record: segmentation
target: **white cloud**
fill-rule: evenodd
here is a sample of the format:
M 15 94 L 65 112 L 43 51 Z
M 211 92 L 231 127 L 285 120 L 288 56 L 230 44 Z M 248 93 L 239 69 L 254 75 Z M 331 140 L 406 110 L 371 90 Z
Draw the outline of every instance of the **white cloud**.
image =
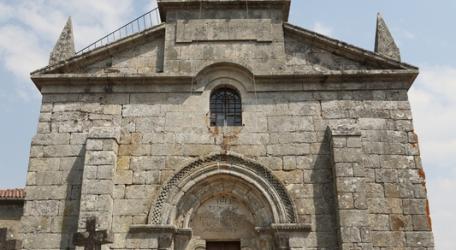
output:
M 448 179 L 444 178 L 428 182 L 429 197 L 431 202 L 430 204 L 433 227 L 436 244 L 436 249 L 445 250 L 451 250 L 456 249 L 456 244 L 454 240 L 454 226 L 456 223 L 455 208 L 456 210 L 456 199 L 450 198 L 456 191 L 456 179 Z
M 420 135 L 422 142 L 421 146 L 423 150 L 423 158 L 434 163 L 439 163 L 447 165 L 450 163 L 455 163 L 456 159 L 447 159 L 444 157 L 449 157 L 451 152 L 456 149 L 456 130 L 454 130 L 456 122 L 456 68 L 440 66 L 425 67 L 422 71 L 415 85 L 409 93 L 414 113 L 415 125 Z
M 29 73 L 40 65 L 45 65 L 47 60 L 46 61 L 47 54 L 40 46 L 39 39 L 32 33 L 25 30 L 19 26 L 13 25 L 8 25 L 6 26 L 0 27 L 0 45 L 0 53 L 1 57 L 0 61 L 6 69 L 21 78 L 28 78 Z
M 72 15 L 76 44 L 76 48 L 82 48 L 124 24 L 134 17 L 134 0 L 67 0 L 63 1 L 49 0 L 37 0 L 33 1 L 21 0 L 0 2 L 0 48 L 0 66 L 10 72 L 26 86 L 18 86 L 16 92 L 18 96 L 25 100 L 36 95 L 29 80 L 29 73 L 35 70 L 47 65 L 49 55 L 68 17 Z
M 0 22 L 6 20 L 11 17 L 11 14 L 13 10 L 11 6 L 5 4 L 0 2 Z
M 320 22 L 315 22 L 313 28 L 314 31 L 321 34 L 328 36 L 331 36 L 333 33 L 333 29 L 330 27 Z
M 416 38 L 415 34 L 409 31 L 405 30 L 404 32 L 403 30 L 403 36 L 407 38 L 408 39 L 412 40 Z
M 450 199 L 451 195 L 456 193 L 456 158 L 453 157 L 456 152 L 456 132 L 455 128 L 456 120 L 456 68 L 445 66 L 423 67 L 419 78 L 409 93 L 415 120 L 415 126 L 420 136 L 420 143 L 422 156 L 424 165 L 428 178 L 428 186 L 431 211 L 431 215 L 433 219 L 434 233 L 436 240 L 436 249 L 447 250 L 451 250 L 456 249 L 453 226 L 456 222 L 456 199 Z

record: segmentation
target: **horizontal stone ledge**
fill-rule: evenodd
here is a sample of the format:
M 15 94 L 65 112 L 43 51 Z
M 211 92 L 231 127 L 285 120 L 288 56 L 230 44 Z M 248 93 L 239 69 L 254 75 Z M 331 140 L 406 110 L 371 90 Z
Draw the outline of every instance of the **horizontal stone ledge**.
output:
M 255 230 L 259 233 L 265 233 L 284 232 L 310 232 L 311 230 L 311 225 L 307 224 L 287 223 L 285 224 L 272 224 L 271 226 L 267 227 L 256 227 Z
M 348 124 L 344 125 L 340 125 L 334 128 L 332 128 L 328 127 L 328 128 L 330 131 L 332 136 L 361 136 L 361 132 L 358 125 L 351 125 Z
M 192 233 L 192 229 L 188 228 L 182 229 L 184 228 L 177 228 L 176 226 L 172 225 L 159 225 L 148 224 L 144 225 L 134 225 L 130 226 L 130 228 L 129 232 L 134 234 L 135 233 L 145 233 L 166 234 L 185 235 L 191 237 Z
M 269 75 L 254 74 L 256 84 L 258 88 L 257 91 L 266 92 L 275 92 L 279 90 L 289 90 L 290 87 L 282 88 L 282 86 L 293 86 L 292 90 L 301 91 L 315 91 L 324 90 L 329 91 L 346 90 L 386 90 L 399 89 L 408 90 L 411 86 L 418 72 L 413 70 L 352 70 L 341 71 L 334 70 L 320 73 L 277 72 L 273 72 Z M 104 85 L 112 85 L 116 94 L 116 85 L 152 85 L 191 85 L 194 81 L 196 74 L 187 74 L 183 75 L 173 74 L 153 74 L 149 73 L 139 74 L 112 73 L 108 74 L 51 74 L 32 76 L 32 79 L 41 91 L 42 87 L 51 86 L 77 86 L 81 87 L 79 92 L 83 93 L 87 86 Z M 54 93 L 59 93 L 59 91 L 43 89 L 42 92 L 49 94 Z M 94 92 L 105 93 L 105 89 L 101 88 Z M 193 90 L 189 89 L 188 92 L 197 92 L 202 91 L 197 89 Z M 64 91 L 76 91 L 73 89 L 69 88 Z

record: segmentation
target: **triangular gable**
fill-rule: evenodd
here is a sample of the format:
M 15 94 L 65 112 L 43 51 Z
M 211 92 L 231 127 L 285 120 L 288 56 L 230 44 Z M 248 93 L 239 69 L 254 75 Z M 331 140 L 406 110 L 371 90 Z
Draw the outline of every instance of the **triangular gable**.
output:
M 287 61 L 287 67 L 291 67 L 293 72 L 297 74 L 310 72 L 333 71 L 364 70 L 411 70 L 416 71 L 418 68 L 414 66 L 401 62 L 392 59 L 381 55 L 317 33 L 286 23 L 285 22 L 284 27 Z
M 340 73 L 347 74 L 357 74 L 369 72 L 375 73 L 380 71 L 384 74 L 390 74 L 394 71 L 417 73 L 417 68 L 370 51 L 365 50 L 293 25 L 284 23 L 284 55 L 279 67 L 270 72 L 271 76 L 292 75 L 296 76 L 334 74 Z M 149 75 L 163 72 L 164 58 L 165 24 L 158 26 L 81 55 L 73 57 L 63 62 L 33 72 L 32 77 L 46 74 L 79 74 L 94 77 L 98 76 L 115 75 Z
M 72 57 L 67 60 L 43 68 L 31 73 L 31 76 L 45 74 L 64 74 L 68 73 L 77 74 L 86 74 L 97 75 L 107 73 L 126 73 L 140 74 L 146 72 L 160 72 L 163 68 L 163 58 L 165 27 L 164 25 L 159 25 L 139 33 L 127 37 L 105 46 L 96 49 L 83 54 Z M 143 65 L 148 65 L 146 69 Z
M 333 71 L 364 70 L 373 70 L 375 67 L 364 62 L 360 62 L 331 52 L 299 37 L 300 36 L 285 34 L 285 48 L 286 62 L 284 66 L 284 71 L 293 74 L 302 74 L 321 73 Z

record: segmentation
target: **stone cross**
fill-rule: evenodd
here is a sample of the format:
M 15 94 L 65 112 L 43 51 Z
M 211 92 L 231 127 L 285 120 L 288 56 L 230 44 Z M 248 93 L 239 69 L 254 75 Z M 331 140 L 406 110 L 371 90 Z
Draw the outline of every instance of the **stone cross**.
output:
M 21 247 L 21 242 L 17 240 L 7 240 L 7 228 L 0 228 L 0 249 L 5 250 L 13 250 L 20 249 Z
M 73 244 L 76 246 L 80 246 L 84 247 L 84 250 L 101 250 L 101 246 L 107 244 L 113 243 L 112 237 L 111 233 L 106 230 L 102 230 L 96 231 L 96 218 L 92 217 L 87 219 L 86 224 L 86 232 L 75 233 L 73 239 Z

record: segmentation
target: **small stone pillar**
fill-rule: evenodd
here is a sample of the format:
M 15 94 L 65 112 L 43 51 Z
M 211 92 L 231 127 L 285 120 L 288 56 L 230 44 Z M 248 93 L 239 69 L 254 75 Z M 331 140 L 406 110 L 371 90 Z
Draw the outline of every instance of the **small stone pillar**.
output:
M 97 217 L 96 230 L 111 230 L 113 207 L 113 194 L 114 188 L 113 177 L 115 172 L 117 159 L 118 143 L 120 139 L 120 128 L 116 127 L 97 127 L 90 129 L 86 144 L 85 161 L 83 172 L 83 177 L 81 191 L 81 196 L 78 226 L 78 232 L 85 232 L 86 228 L 86 222 L 88 218 Z
M 347 125 L 343 125 L 329 131 L 331 138 L 331 148 L 336 199 L 336 206 L 338 221 L 339 246 L 341 250 L 355 249 L 368 249 L 372 248 L 368 217 L 368 212 L 366 190 L 367 173 L 363 166 L 362 161 L 363 152 L 361 142 L 361 132 L 357 126 Z

